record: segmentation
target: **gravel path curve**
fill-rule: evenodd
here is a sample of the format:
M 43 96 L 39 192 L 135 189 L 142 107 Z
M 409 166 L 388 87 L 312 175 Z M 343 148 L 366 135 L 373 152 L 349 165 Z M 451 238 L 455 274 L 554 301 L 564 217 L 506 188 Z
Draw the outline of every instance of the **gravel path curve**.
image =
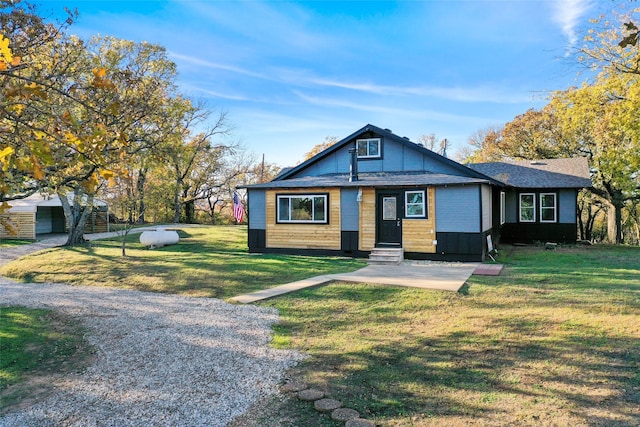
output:
M 262 398 L 275 393 L 286 371 L 305 356 L 297 352 L 278 350 L 269 347 L 271 325 L 279 320 L 275 310 L 251 306 L 237 306 L 215 299 L 148 293 L 120 289 L 71 286 L 60 284 L 20 284 L 0 276 L 0 305 L 19 305 L 54 309 L 77 318 L 88 328 L 88 340 L 96 350 L 95 361 L 80 375 L 60 380 L 54 384 L 55 390 L 48 398 L 26 409 L 10 413 L 0 418 L 0 426 L 222 426 L 226 425 Z

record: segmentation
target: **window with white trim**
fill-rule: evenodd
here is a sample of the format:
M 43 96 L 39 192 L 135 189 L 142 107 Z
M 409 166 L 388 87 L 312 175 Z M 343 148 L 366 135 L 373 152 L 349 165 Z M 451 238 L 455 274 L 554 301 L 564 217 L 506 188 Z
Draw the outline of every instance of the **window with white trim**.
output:
M 320 223 L 324 224 L 328 223 L 327 200 L 329 195 L 321 194 L 301 195 L 298 194 L 294 195 L 277 195 L 277 223 Z
M 556 194 L 554 193 L 540 193 L 540 222 L 556 222 L 557 218 L 556 211 L 557 213 Z
M 369 139 L 360 139 L 356 140 L 356 146 L 357 158 L 361 159 L 372 158 L 381 158 L 381 142 L 380 138 L 371 138 Z
M 416 191 L 405 191 L 405 218 L 424 218 L 427 216 L 426 211 L 426 207 L 425 190 L 420 190 Z
M 519 197 L 519 218 L 520 222 L 535 222 L 535 216 L 536 212 L 535 203 L 535 193 L 522 193 Z
M 506 221 L 506 193 L 504 192 L 500 192 L 500 225 L 503 225 Z

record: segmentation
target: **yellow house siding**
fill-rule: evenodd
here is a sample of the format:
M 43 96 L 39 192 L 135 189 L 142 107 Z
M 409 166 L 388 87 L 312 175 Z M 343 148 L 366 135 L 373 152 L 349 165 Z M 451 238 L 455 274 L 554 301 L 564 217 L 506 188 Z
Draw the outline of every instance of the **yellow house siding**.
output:
M 424 219 L 403 219 L 402 226 L 402 245 L 405 252 L 436 253 L 436 247 L 433 243 L 436 237 L 435 210 L 435 192 L 433 187 L 427 189 L 427 202 L 428 218 Z
M 359 235 L 359 250 L 364 251 L 370 251 L 375 247 L 376 231 L 376 210 L 375 206 L 376 200 L 375 188 L 362 188 L 362 201 L 360 202 Z
M 0 214 L 0 218 L 4 221 L 8 222 L 13 229 L 13 233 L 9 233 L 8 229 L 1 225 L 0 226 L 0 238 L 7 239 L 36 239 L 35 222 L 35 214 L 31 212 L 15 212 L 17 213 L 6 214 Z
M 341 250 L 340 201 L 340 190 L 336 188 L 314 188 L 298 190 L 266 190 L 266 248 L 275 248 L 312 249 Z M 329 224 L 276 224 L 276 194 L 320 194 L 329 193 Z

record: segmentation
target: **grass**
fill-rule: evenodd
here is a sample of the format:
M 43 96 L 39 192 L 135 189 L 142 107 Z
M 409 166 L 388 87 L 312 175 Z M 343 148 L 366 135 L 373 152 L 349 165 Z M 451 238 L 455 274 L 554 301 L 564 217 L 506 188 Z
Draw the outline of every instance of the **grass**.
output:
M 195 296 L 226 298 L 318 275 L 352 271 L 364 266 L 364 261 L 335 257 L 312 257 L 281 255 L 256 255 L 248 253 L 246 245 L 247 227 L 227 226 L 189 228 L 179 232 L 181 239 L 179 244 L 151 250 L 147 249 L 139 243 L 139 234 L 130 234 L 127 239 L 127 257 L 121 257 L 121 238 L 95 241 L 88 245 L 71 248 L 57 248 L 20 258 L 0 268 L 0 274 L 23 282 L 59 282 L 77 285 L 120 287 L 157 292 L 184 294 Z
M 486 425 L 509 425 L 636 426 L 640 424 L 640 273 L 640 249 L 627 247 L 590 247 L 586 248 L 561 248 L 553 252 L 532 248 L 510 248 L 499 257 L 507 265 L 500 277 L 472 277 L 464 294 L 340 283 L 287 295 L 263 304 L 279 308 L 283 321 L 276 328 L 275 344 L 305 351 L 311 355 L 294 373 L 370 419 L 387 426 Z M 336 426 L 341 425 L 292 399 L 282 405 L 279 412 L 288 414 L 288 419 L 273 423 L 283 426 L 303 425 Z
M 50 310 L 8 306 L 2 306 L 0 310 L 0 377 L 0 408 L 6 408 L 27 396 L 33 395 L 33 388 L 29 382 L 30 379 L 68 372 L 79 369 L 89 354 L 89 348 L 83 337 L 84 329 L 72 319 L 58 314 Z
M 0 239 L 0 249 L 3 248 L 9 248 L 15 246 L 30 244 L 35 242 L 34 240 L 16 239 Z
M 560 247 L 556 252 L 526 247 L 506 247 L 498 259 L 506 265 L 499 277 L 472 277 L 461 294 L 361 284 L 337 283 L 290 294 L 261 303 L 281 310 L 282 323 L 276 325 L 273 346 L 299 349 L 311 355 L 290 374 L 298 376 L 383 426 L 506 425 L 640 426 L 640 248 L 596 246 L 592 247 Z M 0 273 L 27 281 L 55 281 L 98 286 L 111 286 L 203 296 L 227 297 L 319 274 L 353 270 L 363 263 L 344 259 L 247 254 L 245 227 L 205 227 L 185 230 L 178 245 L 150 251 L 137 244 L 137 236 L 130 236 L 127 259 L 120 256 L 119 240 L 94 242 L 91 246 L 47 251 L 15 261 L 0 269 Z M 315 411 L 310 404 L 291 399 L 272 402 L 277 408 L 252 415 L 264 425 L 337 427 L 342 425 Z

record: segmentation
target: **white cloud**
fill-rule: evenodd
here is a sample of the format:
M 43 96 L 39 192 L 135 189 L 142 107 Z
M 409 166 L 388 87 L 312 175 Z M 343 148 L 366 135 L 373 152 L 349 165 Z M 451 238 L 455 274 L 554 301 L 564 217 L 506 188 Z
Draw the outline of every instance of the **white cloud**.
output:
M 553 3 L 553 20 L 559 24 L 563 33 L 567 37 L 570 47 L 574 46 L 578 41 L 577 28 L 581 22 L 581 18 L 591 9 L 592 5 L 590 0 L 558 0 Z
M 443 87 L 427 86 L 405 87 L 399 86 L 379 85 L 367 83 L 352 83 L 323 79 L 312 79 L 311 82 L 320 86 L 333 87 L 362 92 L 388 96 L 407 96 L 434 97 L 453 101 L 468 102 L 515 103 L 530 102 L 533 95 L 521 93 L 512 89 L 506 90 L 502 88 L 488 86 L 466 87 Z

